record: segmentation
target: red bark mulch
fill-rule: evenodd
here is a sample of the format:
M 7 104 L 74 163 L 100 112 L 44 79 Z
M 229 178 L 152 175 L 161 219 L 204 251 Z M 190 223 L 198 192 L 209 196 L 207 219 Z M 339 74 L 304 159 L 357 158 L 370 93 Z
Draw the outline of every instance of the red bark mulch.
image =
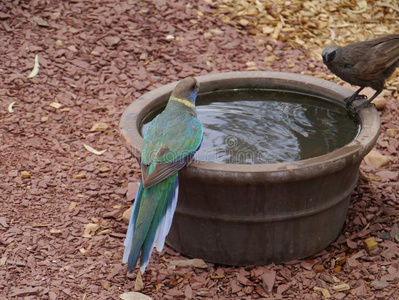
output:
M 0 299 L 118 299 L 120 294 L 134 290 L 135 276 L 128 278 L 121 260 L 126 225 L 121 221 L 122 212 L 131 205 L 135 186 L 140 177 L 139 166 L 122 145 L 118 132 L 118 123 L 123 110 L 136 98 L 147 91 L 187 76 L 229 71 L 260 70 L 288 71 L 299 73 L 308 69 L 310 63 L 314 64 L 313 72 L 327 72 L 320 62 L 307 57 L 304 49 L 284 50 L 284 43 L 267 42 L 261 46 L 246 32 L 224 24 L 214 15 L 217 9 L 201 1 L 162 0 L 146 1 L 51 1 L 47 0 L 19 1 L 0 2 L 0 288 Z M 156 299 L 323 299 L 322 292 L 317 288 L 326 288 L 334 299 L 395 299 L 399 297 L 397 260 L 399 249 L 394 237 L 398 234 L 397 139 L 386 135 L 386 128 L 399 128 L 396 99 L 389 99 L 388 107 L 382 114 L 382 132 L 376 148 L 381 152 L 393 157 L 389 166 L 379 170 L 362 165 L 363 176 L 353 196 L 346 223 L 338 240 L 327 249 L 311 258 L 286 264 L 235 268 L 210 264 L 205 269 L 190 267 L 171 268 L 169 261 L 185 259 L 168 247 L 160 254 L 155 252 L 143 279 L 144 285 L 140 291 Z M 263 60 L 269 55 L 266 45 L 281 57 L 272 67 Z M 369 253 L 364 249 L 363 240 L 374 237 L 379 247 Z M 37 53 L 41 66 L 38 75 L 28 79 Z M 92 125 L 101 121 L 110 125 L 105 131 L 90 131 Z M 83 143 L 106 153 L 96 156 L 84 148 Z M 333 287 L 344 283 L 350 285 L 347 291 L 335 291 Z M 49 105 L 54 102 L 62 104 L 59 109 Z M 12 114 L 6 109 L 14 101 Z M 29 172 L 22 178 L 21 171 Z

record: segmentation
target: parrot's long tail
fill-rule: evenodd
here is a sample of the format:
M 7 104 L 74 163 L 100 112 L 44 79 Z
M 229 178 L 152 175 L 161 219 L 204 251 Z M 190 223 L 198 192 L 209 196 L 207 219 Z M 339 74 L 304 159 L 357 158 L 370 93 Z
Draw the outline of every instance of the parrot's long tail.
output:
M 148 189 L 144 188 L 141 182 L 132 211 L 124 245 L 125 245 L 123 260 L 124 263 L 128 262 L 128 272 L 132 272 L 136 265 L 141 251 L 140 268 L 143 274 L 149 261 L 154 245 L 155 245 L 158 251 L 162 251 L 164 246 L 166 237 L 169 232 L 171 226 L 177 203 L 178 195 L 178 177 L 177 173 L 163 181 Z

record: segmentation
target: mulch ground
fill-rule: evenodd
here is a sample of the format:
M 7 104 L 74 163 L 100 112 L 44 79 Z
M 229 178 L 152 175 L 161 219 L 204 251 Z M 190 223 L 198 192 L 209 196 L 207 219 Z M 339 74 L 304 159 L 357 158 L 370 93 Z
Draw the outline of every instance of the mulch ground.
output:
M 253 70 L 303 72 L 328 73 L 319 60 L 309 57 L 304 48 L 297 47 L 284 51 L 286 43 L 266 40 L 261 44 L 243 29 L 224 24 L 215 14 L 218 8 L 201 1 L 164 0 L 144 1 L 49 1 L 44 0 L 0 2 L 0 288 L 0 299 L 118 299 L 121 293 L 137 290 L 156 299 L 322 299 L 330 294 L 332 299 L 399 299 L 398 232 L 398 167 L 396 130 L 387 135 L 387 129 L 398 129 L 397 99 L 389 98 L 387 107 L 382 113 L 382 132 L 375 149 L 392 157 L 389 166 L 377 170 L 362 164 L 359 184 L 354 192 L 345 225 L 339 238 L 327 249 L 308 259 L 278 265 L 242 267 L 238 268 L 209 264 L 203 268 L 193 267 L 171 267 L 172 261 L 186 259 L 167 246 L 160 254 L 155 252 L 141 281 L 136 274 L 129 278 L 121 261 L 126 226 L 121 220 L 123 211 L 131 205 L 140 173 L 138 164 L 122 145 L 118 132 L 118 122 L 123 111 L 136 97 L 157 87 L 190 75 L 200 75 L 219 72 Z M 368 252 L 363 245 L 367 238 L 375 238 L 377 248 Z M 37 76 L 28 79 L 38 53 L 40 67 Z M 280 56 L 273 64 L 264 59 L 273 53 Z M 105 122 L 109 128 L 92 129 L 97 122 Z M 84 144 L 104 153 L 97 155 L 84 148 Z

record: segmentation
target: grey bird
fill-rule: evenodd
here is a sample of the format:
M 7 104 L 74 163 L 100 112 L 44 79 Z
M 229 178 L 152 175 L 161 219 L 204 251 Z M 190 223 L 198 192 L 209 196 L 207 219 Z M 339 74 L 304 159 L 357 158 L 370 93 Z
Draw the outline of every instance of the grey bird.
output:
M 361 104 L 355 107 L 354 110 L 357 114 L 362 109 L 370 104 L 372 100 L 380 94 L 384 88 L 386 79 L 392 76 L 395 68 L 399 66 L 399 34 L 392 34 L 379 37 L 368 41 L 351 43 L 343 47 L 333 45 L 325 48 L 322 53 L 323 62 L 329 69 L 333 73 L 345 81 L 349 83 L 360 87 L 353 95 L 345 99 L 347 109 L 355 99 L 367 97 L 358 94 L 366 87 L 370 87 L 376 91 L 374 95 L 369 99 Z

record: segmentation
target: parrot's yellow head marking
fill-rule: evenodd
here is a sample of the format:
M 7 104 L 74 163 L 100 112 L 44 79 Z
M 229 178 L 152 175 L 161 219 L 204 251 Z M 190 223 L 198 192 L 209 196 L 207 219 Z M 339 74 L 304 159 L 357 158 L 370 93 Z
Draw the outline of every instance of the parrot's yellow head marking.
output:
M 193 103 L 187 100 L 175 97 L 171 97 L 171 100 L 174 100 L 184 104 L 185 105 L 189 107 L 193 108 L 196 106 Z

